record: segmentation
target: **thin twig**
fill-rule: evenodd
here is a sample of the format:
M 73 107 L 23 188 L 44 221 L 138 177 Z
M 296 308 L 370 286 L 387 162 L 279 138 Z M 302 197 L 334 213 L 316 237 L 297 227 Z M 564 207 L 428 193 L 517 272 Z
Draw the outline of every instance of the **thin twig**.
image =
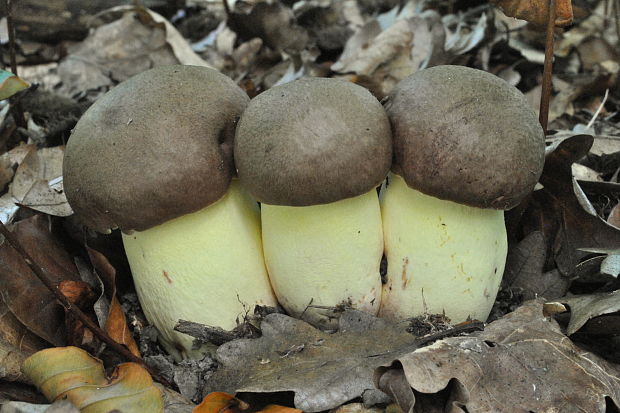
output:
M 552 73 L 554 50 L 554 37 L 556 14 L 556 0 L 549 0 L 549 9 L 547 25 L 545 48 L 545 55 L 540 105 L 539 116 L 539 121 L 546 134 L 548 125 L 549 105 L 552 86 Z
M 228 0 L 222 0 L 224 9 L 227 19 L 228 20 L 230 21 L 231 17 L 231 12 L 230 7 L 228 3 Z
M 614 12 L 614 17 L 616 30 L 617 40 L 616 45 L 620 44 L 620 0 L 616 0 L 612 2 L 612 8 Z
M 15 30 L 12 11 L 12 0 L 5 0 L 8 36 L 11 72 L 16 76 L 18 76 L 15 46 Z M 25 128 L 27 127 L 27 125 L 21 103 L 18 101 L 14 101 L 14 99 L 9 99 L 14 108 L 13 115 L 14 113 L 15 122 L 18 127 Z
M 45 274 L 41 267 L 37 264 L 26 250 L 22 246 L 13 233 L 8 230 L 4 224 L 0 220 L 0 231 L 9 245 L 19 253 L 25 262 L 41 282 L 46 286 L 65 309 L 73 314 L 91 330 L 98 338 L 109 346 L 116 352 L 125 358 L 141 365 L 151 374 L 153 378 L 168 387 L 174 388 L 175 386 L 148 366 L 143 360 L 132 353 L 123 345 L 112 339 L 107 333 L 94 323 L 94 321 L 84 313 L 76 306 L 72 305 L 64 295 L 60 291 L 57 286 L 52 283 Z
M 7 27 L 9 40 L 10 62 L 11 71 L 14 75 L 18 76 L 17 69 L 16 59 L 15 44 L 15 30 L 13 21 L 12 8 L 12 0 L 6 0 L 7 20 Z
M 586 126 L 586 130 L 587 129 L 591 128 L 602 110 L 608 98 L 609 94 L 609 89 L 606 89 L 603 100 L 595 112 L 592 118 Z

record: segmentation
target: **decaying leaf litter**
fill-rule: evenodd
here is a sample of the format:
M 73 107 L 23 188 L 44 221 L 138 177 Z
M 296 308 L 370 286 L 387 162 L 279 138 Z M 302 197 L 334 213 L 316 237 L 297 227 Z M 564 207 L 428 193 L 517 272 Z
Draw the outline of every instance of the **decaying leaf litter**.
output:
M 403 411 L 574 411 L 614 411 L 620 404 L 618 391 L 619 335 L 618 261 L 620 237 L 618 222 L 620 151 L 618 20 L 618 1 L 573 1 L 574 23 L 557 31 L 546 166 L 537 191 L 525 202 L 507 214 L 510 250 L 502 287 L 486 331 L 442 339 L 419 349 L 406 324 L 394 325 L 375 319 L 330 335 L 282 314 L 259 314 L 227 338 L 242 337 L 222 345 L 211 358 L 175 363 L 156 346 L 156 334 L 141 314 L 117 234 L 105 236 L 82 232 L 63 196 L 60 163 L 64 144 L 82 111 L 114 85 L 153 66 L 179 63 L 214 67 L 230 77 L 252 97 L 276 85 L 311 76 L 343 78 L 358 83 L 382 100 L 401 79 L 420 69 L 443 64 L 467 65 L 494 73 L 519 88 L 538 109 L 545 35 L 537 27 L 509 17 L 485 2 L 359 1 L 230 2 L 228 15 L 220 2 L 194 0 L 176 4 L 152 1 L 139 8 L 122 1 L 99 1 L 78 13 L 72 2 L 56 0 L 39 9 L 28 1 L 18 2 L 13 11 L 17 29 L 17 58 L 20 77 L 35 85 L 20 100 L 29 120 L 26 128 L 17 125 L 6 104 L 1 112 L 0 212 L 3 223 L 14 223 L 28 251 L 58 284 L 71 281 L 76 303 L 121 343 L 128 327 L 134 334 L 140 354 L 188 399 L 173 405 L 187 412 L 210 391 L 244 392 L 247 401 L 261 407 L 260 397 L 310 411 L 331 410 L 351 400 L 390 409 L 395 400 Z M 48 311 L 33 301 L 55 307 L 54 300 L 5 242 L 1 248 L 0 400 L 42 401 L 18 368 L 26 357 L 48 346 L 80 345 L 113 367 L 122 361 L 61 307 Z M 422 320 L 431 334 L 445 322 L 430 316 Z M 105 323 L 111 317 L 119 317 L 118 297 L 127 322 Z M 5 65 L 9 60 L 5 31 L 1 34 Z M 344 311 L 341 325 L 355 318 L 355 313 Z M 51 7 L 65 7 L 70 13 L 50 14 Z M 199 328 L 196 335 L 204 338 L 212 329 Z M 582 398 L 584 385 L 593 390 Z

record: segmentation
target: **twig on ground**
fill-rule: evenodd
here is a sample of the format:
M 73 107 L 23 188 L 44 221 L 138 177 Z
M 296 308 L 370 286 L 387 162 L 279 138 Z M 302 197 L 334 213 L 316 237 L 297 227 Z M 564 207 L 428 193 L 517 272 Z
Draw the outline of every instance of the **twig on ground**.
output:
M 11 72 L 16 76 L 18 76 L 16 60 L 15 41 L 15 30 L 12 11 L 12 0 L 5 0 L 8 36 Z M 14 109 L 13 113 L 14 115 L 16 125 L 21 128 L 26 128 L 27 124 L 24 115 L 23 109 L 19 100 L 9 99 Z
M 549 0 L 549 9 L 546 33 L 545 52 L 541 97 L 539 112 L 539 121 L 546 135 L 548 125 L 549 105 L 552 86 L 552 73 L 554 50 L 554 37 L 556 14 L 556 0 Z

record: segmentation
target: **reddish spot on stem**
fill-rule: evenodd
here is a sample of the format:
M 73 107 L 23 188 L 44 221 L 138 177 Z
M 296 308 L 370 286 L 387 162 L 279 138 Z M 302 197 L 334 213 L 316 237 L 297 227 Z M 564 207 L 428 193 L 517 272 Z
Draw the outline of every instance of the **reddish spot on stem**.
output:
M 168 282 L 168 283 L 172 284 L 173 282 L 166 270 L 163 271 L 163 276 L 165 277 Z
M 409 280 L 407 276 L 407 269 L 409 262 L 408 256 L 403 259 L 402 274 L 401 272 L 402 288 L 406 290 Z

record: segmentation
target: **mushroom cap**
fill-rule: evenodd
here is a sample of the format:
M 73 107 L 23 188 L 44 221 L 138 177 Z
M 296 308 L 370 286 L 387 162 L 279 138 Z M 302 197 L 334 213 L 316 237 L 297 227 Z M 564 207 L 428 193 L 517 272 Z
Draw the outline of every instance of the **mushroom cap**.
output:
M 329 203 L 363 194 L 380 184 L 389 171 L 392 155 L 391 131 L 388 118 L 382 106 L 370 92 L 355 84 L 342 80 L 322 78 L 306 78 L 269 89 L 252 100 L 240 119 L 235 140 L 235 162 L 240 181 L 258 201 L 273 205 L 304 206 Z
M 480 208 L 509 209 L 515 206 L 532 191 L 542 171 L 544 160 L 544 133 L 536 114 L 522 94 L 514 87 L 490 73 L 462 66 L 445 65 L 419 71 L 401 81 L 391 93 L 385 106 L 392 125 L 394 140 L 394 160 L 393 171 L 404 178 L 408 186 L 434 197 Z
M 237 119 L 249 101 L 247 95 L 229 78 L 215 70 L 203 67 L 174 65 L 157 67 L 137 75 L 120 84 L 100 98 L 86 111 L 77 124 L 67 145 L 64 161 L 64 187 L 69 203 L 85 225 L 97 231 L 106 232 L 117 227 L 124 231 L 144 230 L 185 214 L 199 210 L 218 200 L 226 191 L 233 175 L 232 144 Z

